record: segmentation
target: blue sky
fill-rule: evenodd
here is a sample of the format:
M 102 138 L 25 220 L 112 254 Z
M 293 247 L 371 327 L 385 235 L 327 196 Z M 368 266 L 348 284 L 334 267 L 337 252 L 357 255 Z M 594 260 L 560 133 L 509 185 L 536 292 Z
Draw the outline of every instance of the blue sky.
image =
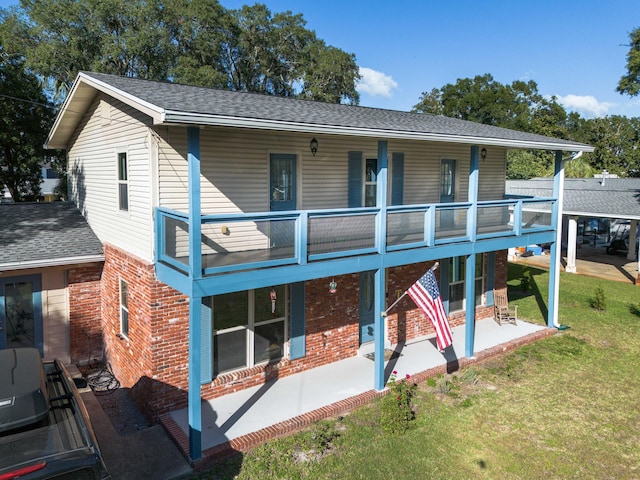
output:
M 575 110 L 585 117 L 612 115 L 640 116 L 640 99 L 621 95 L 614 91 L 620 76 L 624 74 L 630 31 L 640 25 L 640 0 L 484 0 L 393 0 L 264 0 L 272 12 L 290 11 L 303 14 L 309 28 L 328 44 L 355 55 L 363 77 L 360 85 L 361 105 L 409 111 L 419 100 L 421 93 L 467 77 L 489 73 L 499 82 L 507 84 L 515 80 L 534 80 L 543 96 L 555 95 L 567 110 Z M 225 8 L 238 8 L 249 2 L 238 0 L 220 0 Z M 0 0 L 1 7 L 18 3 L 12 0 Z

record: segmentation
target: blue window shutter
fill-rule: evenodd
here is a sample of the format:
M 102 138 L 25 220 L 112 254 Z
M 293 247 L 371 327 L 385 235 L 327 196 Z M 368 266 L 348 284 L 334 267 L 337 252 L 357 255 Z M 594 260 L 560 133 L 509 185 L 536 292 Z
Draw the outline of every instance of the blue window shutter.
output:
M 292 283 L 290 289 L 291 299 L 290 303 L 291 307 L 290 328 L 290 359 L 292 360 L 304 357 L 306 354 L 306 332 L 305 309 L 305 282 Z
M 348 207 L 351 208 L 362 207 L 363 183 L 363 171 L 362 152 L 354 151 L 350 151 L 348 154 Z
M 404 153 L 398 152 L 394 152 L 392 155 L 392 182 L 391 201 L 391 205 L 403 205 L 404 176 Z
M 212 318 L 211 297 L 206 297 L 202 299 L 201 308 L 201 376 L 201 384 L 209 383 L 212 379 L 213 373 L 212 336 Z

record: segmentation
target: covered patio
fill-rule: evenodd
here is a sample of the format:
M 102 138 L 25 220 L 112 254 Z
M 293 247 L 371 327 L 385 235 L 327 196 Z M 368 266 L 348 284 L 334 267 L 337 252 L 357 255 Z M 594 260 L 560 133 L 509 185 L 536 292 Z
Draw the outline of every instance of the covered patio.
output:
M 202 413 L 202 443 L 203 457 L 196 464 L 206 464 L 237 452 L 246 451 L 270 439 L 297 431 L 319 420 L 347 412 L 385 394 L 371 389 L 375 365 L 370 355 L 364 354 L 272 381 L 265 384 L 201 403 Z M 442 373 L 452 373 L 463 367 L 486 359 L 556 333 L 556 329 L 519 320 L 516 325 L 498 325 L 493 319 L 479 320 L 475 328 L 475 349 L 473 358 L 465 357 L 465 325 L 453 328 L 453 345 L 442 353 L 438 352 L 433 335 L 404 344 L 400 344 L 387 353 L 385 361 L 385 381 L 396 370 L 400 379 L 409 374 L 414 382 L 421 382 Z M 187 458 L 189 458 L 189 431 L 188 408 L 169 413 L 160 420 Z

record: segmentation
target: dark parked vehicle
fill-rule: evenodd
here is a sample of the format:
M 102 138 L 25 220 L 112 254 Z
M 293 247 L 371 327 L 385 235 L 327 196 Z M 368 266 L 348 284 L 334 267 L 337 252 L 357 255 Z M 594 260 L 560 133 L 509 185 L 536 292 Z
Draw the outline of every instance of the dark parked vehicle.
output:
M 79 394 L 74 381 L 61 362 L 42 362 L 39 351 L 32 348 L 0 349 L 0 480 L 23 479 L 54 479 L 105 480 L 110 478 L 103 461 L 83 402 Z

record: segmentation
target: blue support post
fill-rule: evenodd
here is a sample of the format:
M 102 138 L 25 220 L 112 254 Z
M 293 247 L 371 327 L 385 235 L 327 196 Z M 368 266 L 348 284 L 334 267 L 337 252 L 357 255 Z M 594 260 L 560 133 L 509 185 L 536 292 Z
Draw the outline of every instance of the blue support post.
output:
M 465 292 L 466 310 L 465 339 L 465 357 L 473 357 L 474 351 L 475 327 L 475 254 L 469 254 L 465 260 Z M 467 224 L 467 236 L 472 242 L 476 241 L 478 218 L 478 208 L 477 204 L 478 200 L 479 164 L 479 146 L 472 146 L 470 153 L 470 164 L 468 194 L 468 200 L 471 204 L 469 211 L 469 218 Z
M 190 295 L 189 319 L 189 368 L 188 401 L 189 439 L 189 450 L 191 459 L 195 460 L 201 458 L 202 454 L 201 434 L 202 430 L 200 385 L 201 385 L 201 309 L 202 297 Z M 201 218 L 200 154 L 200 148 L 199 129 L 195 127 L 187 127 L 187 138 L 189 224 L 189 276 L 192 283 L 202 278 Z
M 559 289 L 561 250 L 562 228 L 563 195 L 564 187 L 564 162 L 562 158 L 562 151 L 556 151 L 555 157 L 554 174 L 553 197 L 557 199 L 552 210 L 552 224 L 556 230 L 555 241 L 551 244 L 550 255 L 550 271 L 548 301 L 548 316 L 547 323 L 548 327 L 559 327 L 558 314 Z
M 374 315 L 374 388 L 379 391 L 385 389 L 384 366 L 384 342 L 385 338 L 384 325 L 384 318 L 382 314 L 385 309 L 385 268 L 378 268 L 375 273 L 374 296 L 375 300 Z M 377 206 L 380 210 L 377 218 L 376 233 L 376 246 L 379 253 L 383 254 L 386 250 L 386 238 L 387 192 L 388 156 L 387 141 L 378 140 L 378 170 L 376 190 L 377 196 L 376 200 Z
M 478 209 L 477 205 L 478 197 L 479 167 L 479 146 L 472 146 L 470 154 L 470 165 L 468 191 L 468 202 L 472 204 L 468 211 L 469 217 L 467 220 L 467 236 L 472 242 L 475 241 L 477 233 L 477 215 Z
M 475 266 L 476 254 L 469 254 L 465 260 L 465 298 L 466 306 L 465 311 L 466 315 L 465 334 L 465 356 L 470 358 L 474 356 L 475 324 Z
M 384 318 L 382 314 L 385 309 L 385 271 L 382 267 L 375 271 L 374 292 L 375 303 L 374 312 L 374 350 L 375 354 L 374 359 L 374 386 L 375 390 L 380 391 L 385 388 L 385 378 L 384 371 L 385 367 L 384 352 Z

